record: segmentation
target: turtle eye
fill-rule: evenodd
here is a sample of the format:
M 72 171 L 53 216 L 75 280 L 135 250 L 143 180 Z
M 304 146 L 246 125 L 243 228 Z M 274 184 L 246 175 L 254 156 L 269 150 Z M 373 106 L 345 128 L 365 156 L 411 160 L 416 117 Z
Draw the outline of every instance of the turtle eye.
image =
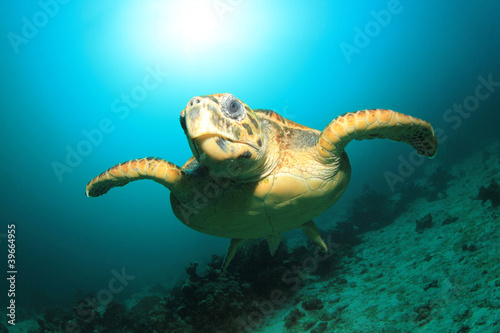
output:
M 241 118 L 244 114 L 244 109 L 241 103 L 233 96 L 229 96 L 231 97 L 227 99 L 223 105 L 223 109 L 226 114 L 227 115 L 232 118 L 235 119 Z

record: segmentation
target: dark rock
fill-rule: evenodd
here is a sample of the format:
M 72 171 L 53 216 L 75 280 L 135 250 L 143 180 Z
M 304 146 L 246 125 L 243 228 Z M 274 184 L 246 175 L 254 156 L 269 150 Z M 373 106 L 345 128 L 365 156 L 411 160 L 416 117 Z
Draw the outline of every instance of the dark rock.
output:
M 135 330 L 143 332 L 153 331 L 151 324 L 150 315 L 156 305 L 160 302 L 161 298 L 157 296 L 148 296 L 141 299 L 136 305 L 132 307 L 130 311 L 132 324 Z
M 343 244 L 350 246 L 355 246 L 361 244 L 361 239 L 359 236 L 361 233 L 355 224 L 348 220 L 347 221 L 339 222 L 335 228 L 332 232 L 332 241 L 336 243 Z
M 426 291 L 431 288 L 437 288 L 438 286 L 438 280 L 434 280 L 424 286 L 423 290 Z
M 459 217 L 447 217 L 442 223 L 442 225 L 445 225 L 453 223 L 459 220 Z
M 300 318 L 304 317 L 306 315 L 297 309 L 294 309 L 290 311 L 290 312 L 285 318 L 285 326 L 286 328 L 290 328 L 294 326 L 299 322 Z
M 426 196 L 428 201 L 434 201 L 438 199 L 440 195 L 445 195 L 448 183 L 455 178 L 455 177 L 444 168 L 439 166 L 433 174 L 429 178 L 429 182 L 430 186 L 426 192 Z
M 478 250 L 478 247 L 474 244 L 470 244 L 472 245 L 469 245 L 467 250 L 470 252 L 474 252 Z
M 314 298 L 316 299 L 312 299 L 305 301 L 302 302 L 302 307 L 306 310 L 319 310 L 323 308 L 324 307 L 323 302 L 318 298 Z
M 465 251 L 474 252 L 478 250 L 478 247 L 476 245 L 472 244 L 471 245 L 463 244 L 462 246 L 462 250 Z
M 338 318 L 339 312 L 330 312 L 326 310 L 323 310 L 318 317 L 321 321 L 331 321 L 337 318 Z
M 311 333 L 320 333 L 325 332 L 326 328 L 327 330 L 328 323 L 326 322 L 320 322 L 315 328 L 311 330 Z
M 216 269 L 221 269 L 224 261 L 224 257 L 216 255 L 217 254 L 212 254 L 212 259 L 210 263 L 208 263 L 208 266 L 213 268 Z
M 458 331 L 456 332 L 459 333 L 467 333 L 472 329 L 467 325 L 462 325 Z
M 162 299 L 158 296 L 149 296 L 142 298 L 138 303 L 131 308 L 131 312 L 136 316 L 147 316 L 148 312 L 152 310 L 156 304 L 157 305 L 161 300 Z
M 220 276 L 221 272 L 221 270 L 219 269 L 215 269 L 212 267 L 208 266 L 205 271 L 205 277 L 210 280 L 214 281 Z
M 61 326 L 65 322 L 71 319 L 73 315 L 71 311 L 64 309 L 58 306 L 54 307 L 48 307 L 44 309 L 43 318 L 37 321 L 41 329 L 49 331 Z
M 491 203 L 493 208 L 499 207 L 500 203 L 500 187 L 497 183 L 495 179 L 493 179 L 488 187 L 484 186 L 481 186 L 478 194 L 477 199 L 481 200 L 483 203 L 489 200 Z
M 423 230 L 430 228 L 433 226 L 432 216 L 430 213 L 428 214 L 419 220 L 416 221 L 416 231 L 419 233 L 423 233 Z
M 431 310 L 429 306 L 421 306 L 416 309 L 417 316 L 415 320 L 417 321 L 421 321 L 429 317 Z
M 193 283 L 189 282 L 182 286 L 182 293 L 185 298 L 189 301 L 193 300 L 195 297 L 195 287 Z
M 126 325 L 127 319 L 127 315 L 125 306 L 121 304 L 114 301 L 111 301 L 107 306 L 105 311 L 103 315 L 103 325 L 106 327 L 111 327 L 119 329 Z
M 37 318 L 36 320 L 39 326 L 42 331 L 46 331 L 48 329 L 46 324 L 45 323 L 41 318 Z
M 396 216 L 396 204 L 386 195 L 378 192 L 366 186 L 363 189 L 362 195 L 354 199 L 348 219 L 352 224 L 358 228 L 357 233 L 360 234 L 372 230 L 376 230 L 391 224 Z
M 306 322 L 305 322 L 302 327 L 302 329 L 303 331 L 307 331 L 313 327 L 317 322 L 317 320 L 310 320 Z
M 43 318 L 36 319 L 41 332 L 62 332 L 62 330 L 69 331 L 74 331 L 91 332 L 96 325 L 102 325 L 102 319 L 100 315 L 96 310 L 97 305 L 94 303 L 95 299 L 90 296 L 85 300 L 79 300 L 75 306 L 71 309 L 64 309 L 60 307 L 47 307 L 44 311 Z
M 82 331 L 92 331 L 96 325 L 101 325 L 102 318 L 100 314 L 97 310 L 98 305 L 95 298 L 89 296 L 84 300 L 77 301 L 77 305 L 73 308 L 74 316 L 71 322 L 72 322 L 75 327 Z
M 344 285 L 348 283 L 348 281 L 344 278 L 339 278 L 335 280 L 336 284 L 340 285 Z
M 471 316 L 471 314 L 469 310 L 467 309 L 463 311 L 460 311 L 462 312 L 456 314 L 452 316 L 453 321 L 456 322 L 461 322 L 467 318 Z
M 469 292 L 474 292 L 478 291 L 481 287 L 481 285 L 479 284 L 473 284 L 475 285 L 471 286 L 469 290 L 471 291 Z
M 185 268 L 186 272 L 189 276 L 190 281 L 191 280 L 195 280 L 199 277 L 196 272 L 198 264 L 197 262 L 192 262 L 194 263 L 191 263 Z

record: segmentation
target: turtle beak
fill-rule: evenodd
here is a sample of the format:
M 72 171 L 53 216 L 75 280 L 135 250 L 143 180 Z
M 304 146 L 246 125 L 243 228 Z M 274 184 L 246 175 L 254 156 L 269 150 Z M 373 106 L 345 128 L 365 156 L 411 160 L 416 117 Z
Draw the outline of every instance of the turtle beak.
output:
M 209 164 L 217 164 L 225 161 L 234 157 L 238 150 L 231 146 L 231 141 L 225 139 L 219 136 L 213 135 L 202 135 L 190 140 L 190 144 L 194 147 L 193 154 L 198 154 L 199 160 Z
M 183 130 L 186 135 L 187 133 L 187 129 L 185 115 L 185 110 L 182 110 L 180 116 L 180 123 Z
M 210 114 L 206 110 L 202 109 L 197 105 L 190 107 L 185 109 L 184 117 L 180 116 L 185 120 L 181 120 L 181 127 L 183 122 L 187 132 L 186 134 L 192 139 L 207 135 L 220 135 L 218 129 L 213 126 L 210 118 Z
M 200 152 L 198 147 L 196 143 L 192 139 L 188 138 L 188 143 L 193 154 L 195 158 L 195 159 L 199 161 L 200 156 Z
M 225 150 L 225 143 L 238 141 L 231 137 L 232 133 L 224 131 L 224 124 L 217 121 L 222 117 L 214 116 L 214 113 L 206 103 L 210 103 L 210 101 L 206 101 L 191 105 L 191 101 L 188 105 L 181 113 L 181 124 L 188 138 L 198 144 L 198 150 L 204 142 L 207 146 L 210 141 L 215 141 L 221 149 Z

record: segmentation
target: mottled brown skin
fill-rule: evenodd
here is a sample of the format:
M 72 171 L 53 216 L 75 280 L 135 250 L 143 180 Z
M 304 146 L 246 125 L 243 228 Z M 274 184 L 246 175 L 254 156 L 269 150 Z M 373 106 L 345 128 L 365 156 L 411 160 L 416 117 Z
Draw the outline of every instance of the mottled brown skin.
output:
M 325 250 L 325 246 L 312 220 L 333 205 L 344 192 L 349 182 L 351 171 L 349 161 L 344 149 L 349 141 L 378 138 L 386 138 L 407 143 L 416 149 L 419 154 L 432 157 L 437 151 L 437 139 L 430 124 L 420 119 L 388 110 L 366 110 L 345 114 L 336 118 L 321 132 L 298 124 L 268 110 L 254 110 L 230 94 L 216 94 L 207 96 L 193 97 L 181 114 L 181 125 L 185 133 L 194 156 L 184 164 L 181 168 L 167 161 L 155 158 L 138 159 L 117 165 L 93 179 L 87 186 L 87 196 L 99 196 L 116 186 L 123 186 L 131 181 L 139 179 L 151 179 L 166 186 L 171 192 L 171 202 L 173 210 L 178 219 L 188 226 L 203 233 L 232 239 L 224 268 L 228 264 L 242 240 L 267 236 L 272 254 L 276 250 L 283 232 L 301 227 L 308 237 Z
M 315 156 L 314 148 L 321 132 L 306 127 L 287 120 L 272 111 L 264 110 L 254 110 L 255 115 L 263 129 L 263 134 L 268 142 L 268 156 L 274 156 L 276 162 L 271 173 L 267 176 L 247 181 L 232 181 L 233 177 L 216 180 L 208 175 L 208 168 L 203 167 L 193 158 L 183 166 L 184 170 L 192 170 L 179 184 L 189 184 L 196 190 L 185 192 L 181 199 L 173 192 L 171 196 L 172 207 L 176 216 L 191 228 L 204 233 L 226 238 L 259 238 L 298 228 L 330 207 L 345 190 L 350 176 L 350 168 L 346 153 L 338 164 L 325 164 Z M 258 130 L 252 124 L 248 124 L 252 134 Z

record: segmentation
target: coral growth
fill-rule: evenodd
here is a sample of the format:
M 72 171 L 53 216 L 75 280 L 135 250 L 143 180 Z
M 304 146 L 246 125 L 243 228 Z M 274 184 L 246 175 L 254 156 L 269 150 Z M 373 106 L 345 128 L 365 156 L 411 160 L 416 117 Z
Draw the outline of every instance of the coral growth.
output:
M 225 275 L 221 276 L 222 257 L 215 255 L 202 273 L 198 271 L 198 264 L 194 262 L 185 267 L 189 278 L 172 289 L 170 295 L 166 297 L 152 296 L 144 297 L 128 311 L 123 305 L 112 300 L 101 317 L 95 305 L 87 301 L 80 301 L 73 312 L 60 309 L 47 309 L 43 319 L 39 319 L 40 331 L 62 332 L 69 327 L 74 331 L 89 332 L 207 332 L 231 332 L 252 330 L 261 325 L 268 311 L 273 311 L 284 304 L 303 284 L 308 275 L 326 276 L 337 268 L 336 263 L 344 248 L 333 248 L 329 254 L 320 254 L 315 246 L 300 246 L 289 252 L 285 242 L 281 243 L 274 256 L 270 255 L 267 242 L 263 240 L 248 240 L 239 249 Z M 311 309 L 318 309 L 322 306 L 321 301 L 313 299 L 303 304 Z M 324 233 L 325 239 L 331 239 L 333 233 Z
M 440 198 L 446 196 L 446 190 L 449 182 L 455 178 L 450 172 L 446 171 L 444 167 L 440 166 L 431 174 L 428 180 L 429 184 L 427 194 L 426 196 L 428 201 L 434 201 Z
M 422 218 L 416 221 L 416 231 L 419 233 L 423 233 L 423 230 L 433 227 L 433 221 L 432 216 L 430 213 L 428 214 Z
M 362 195 L 354 199 L 349 220 L 352 223 L 358 228 L 360 233 L 366 232 L 366 231 L 379 229 L 392 223 L 395 217 L 394 215 L 395 209 L 395 203 L 389 199 L 386 195 L 379 193 L 365 185 Z
M 358 228 L 353 223 L 347 220 L 337 224 L 331 237 L 334 243 L 343 244 L 349 246 L 353 246 L 357 245 L 361 243 L 361 239 L 359 237 L 360 232 Z
M 285 326 L 286 328 L 290 328 L 294 326 L 298 323 L 301 318 L 305 316 L 305 314 L 301 312 L 301 311 L 297 309 L 294 309 L 290 311 L 290 312 L 285 318 Z
M 324 306 L 322 301 L 318 298 L 313 298 L 315 299 L 312 299 L 302 302 L 302 307 L 306 310 L 319 310 L 323 308 Z
M 500 203 L 500 187 L 497 183 L 496 180 L 493 179 L 488 187 L 484 186 L 481 186 L 479 190 L 479 195 L 478 193 L 477 199 L 481 200 L 483 203 L 489 200 L 491 203 L 493 208 L 499 207 Z
M 129 323 L 125 306 L 121 304 L 114 301 L 111 301 L 107 306 L 105 313 L 103 314 L 103 318 L 102 322 L 103 326 L 108 327 L 113 327 L 120 328 L 128 325 Z
M 346 237 L 352 245 L 357 245 L 359 242 L 358 236 L 365 232 L 382 228 L 390 224 L 401 214 L 406 211 L 411 204 L 417 199 L 424 198 L 428 201 L 434 201 L 442 197 L 446 196 L 446 191 L 449 183 L 455 177 L 443 167 L 439 167 L 430 176 L 427 181 L 427 185 L 419 185 L 414 182 L 409 182 L 404 185 L 401 192 L 391 198 L 387 195 L 376 191 L 366 186 L 360 196 L 354 199 L 350 212 L 350 215 L 344 223 L 339 224 L 338 228 Z M 488 188 L 485 193 L 488 193 L 488 200 L 491 195 Z M 450 223 L 456 221 L 450 219 L 445 222 Z M 424 230 L 417 226 L 417 231 Z M 500 205 L 500 195 L 497 199 Z
M 224 257 L 214 255 L 203 271 L 196 262 L 188 264 L 185 269 L 188 277 L 170 290 L 168 296 L 148 296 L 143 298 L 129 310 L 116 300 L 110 302 L 104 312 L 99 312 L 96 305 L 88 301 L 79 301 L 72 311 L 55 308 L 47 309 L 43 318 L 37 319 L 41 332 L 61 332 L 68 331 L 95 332 L 223 332 L 252 331 L 264 323 L 267 316 L 286 304 L 309 279 L 330 279 L 329 287 L 353 285 L 346 280 L 334 277 L 342 268 L 340 258 L 349 254 L 354 246 L 361 243 L 360 235 L 367 231 L 379 229 L 392 223 L 415 199 L 428 196 L 428 188 L 408 182 L 404 190 L 396 199 L 366 187 L 360 196 L 354 200 L 350 214 L 345 222 L 340 222 L 332 231 L 319 230 L 329 249 L 328 253 L 323 253 L 311 243 L 289 250 L 285 241 L 280 244 L 274 256 L 270 255 L 266 240 L 247 240 L 240 246 L 225 275 L 220 276 Z M 340 311 L 329 311 L 321 299 L 314 298 L 303 301 L 300 310 L 296 308 L 285 317 L 285 328 L 321 332 L 333 327 L 340 319 Z M 449 176 L 441 178 L 435 175 L 433 191 L 439 193 L 445 189 Z M 418 233 L 432 225 L 432 215 L 416 222 Z M 168 291 L 159 284 L 150 289 L 160 291 L 162 295 Z M 490 200 L 490 191 L 499 185 L 494 184 L 480 193 L 487 191 Z M 307 319 L 301 310 L 317 318 L 313 320 Z M 418 311 L 420 318 L 425 319 L 425 311 Z M 445 220 L 443 224 L 454 223 L 454 219 Z M 437 169 L 436 174 L 443 174 L 443 170 Z

